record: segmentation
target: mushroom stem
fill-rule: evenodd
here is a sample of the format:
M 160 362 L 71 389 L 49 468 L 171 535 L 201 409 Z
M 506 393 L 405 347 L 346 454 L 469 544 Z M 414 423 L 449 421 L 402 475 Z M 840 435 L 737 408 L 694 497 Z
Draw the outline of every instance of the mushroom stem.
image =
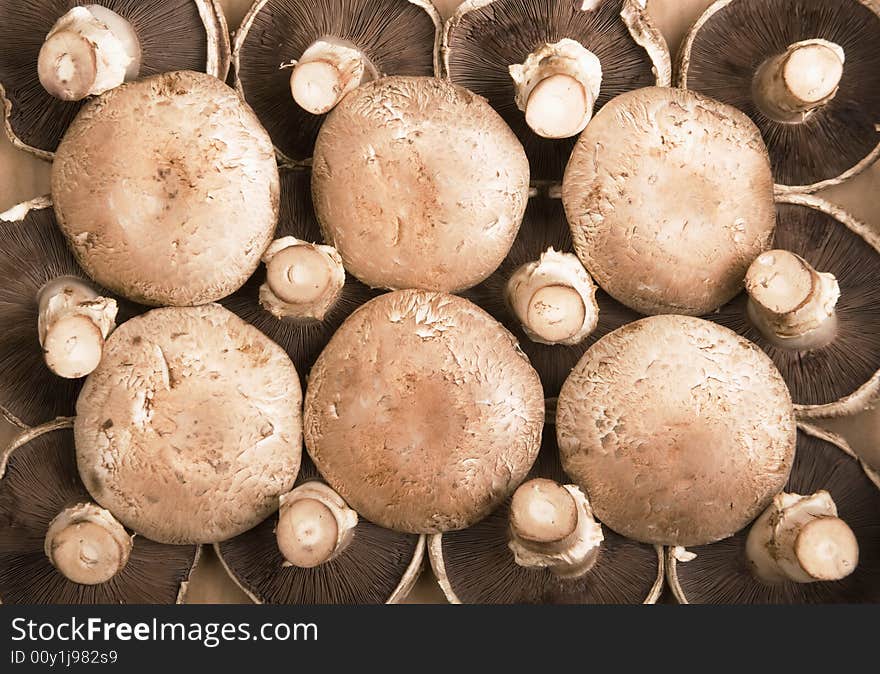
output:
M 45 90 L 60 100 L 75 101 L 100 94 L 136 77 L 140 70 L 141 51 L 138 37 L 129 22 L 114 12 L 100 5 L 73 7 L 57 21 L 48 34 L 38 56 L 38 76 Z
M 748 308 L 749 318 L 767 338 L 782 348 L 804 349 L 817 348 L 828 344 L 835 336 L 837 324 L 835 309 L 840 293 L 838 282 L 832 274 L 818 272 L 807 262 L 796 254 L 783 250 L 771 250 L 760 255 L 751 265 L 746 275 L 745 284 L 749 297 Z
M 595 564 L 603 537 L 601 526 L 594 518 L 588 501 L 581 489 L 574 485 L 561 485 L 551 480 L 537 478 L 522 484 L 514 493 L 510 509 L 510 539 L 509 546 L 518 565 L 531 568 L 546 568 L 561 578 L 577 578 L 587 573 Z
M 115 300 L 101 297 L 88 285 L 78 278 L 65 276 L 57 278 L 42 287 L 38 295 L 38 335 L 46 363 L 51 371 L 64 378 L 74 379 L 88 375 L 97 367 L 101 359 L 105 339 L 115 327 L 117 304 Z
M 762 64 L 756 73 L 753 88 L 755 98 L 764 113 L 776 121 L 784 123 L 801 123 L 814 111 L 832 99 L 836 95 L 843 72 L 845 57 L 843 49 L 837 44 L 821 39 L 812 39 L 791 44 L 785 52 L 769 59 Z
M 530 339 L 538 343 L 574 345 L 580 342 L 594 330 L 598 322 L 598 305 L 595 298 L 596 288 L 589 275 L 575 255 L 557 252 L 551 248 L 541 255 L 540 259 L 520 266 L 512 275 L 506 285 L 506 300 Z
M 753 524 L 747 537 L 746 552 L 755 576 L 764 582 L 772 584 L 788 581 L 803 583 L 840 580 L 853 572 L 858 564 L 859 550 L 858 543 L 850 527 L 838 517 L 836 505 L 827 491 L 823 490 L 809 496 L 787 493 L 777 495 L 770 506 Z
M 602 69 L 598 58 L 574 39 L 565 38 L 555 43 L 546 43 L 528 55 L 523 63 L 509 66 L 509 72 L 515 84 L 515 102 L 519 109 L 525 112 L 527 124 L 538 135 L 551 139 L 571 137 L 581 132 L 591 119 L 602 81 Z
M 290 86 L 292 95 L 297 104 L 308 112 L 317 115 L 327 113 L 337 105 L 345 95 L 367 81 L 378 79 L 379 74 L 363 52 L 353 44 L 343 40 L 328 37 L 318 40 L 307 48 L 300 59 L 282 67 L 293 67 L 290 79 Z
M 133 544 L 133 538 L 110 512 L 92 503 L 80 503 L 65 509 L 52 520 L 47 531 L 44 544 L 45 553 L 53 565 L 70 581 L 85 585 L 95 585 L 109 581 L 126 566 Z
M 321 482 L 311 481 L 300 486 L 281 497 L 276 536 L 278 547 L 285 559 L 284 565 L 310 568 L 328 562 L 343 552 L 353 538 L 358 516 L 333 489 Z
M 341 257 L 335 248 L 330 246 L 313 244 L 288 236 L 274 241 L 264 254 L 263 260 L 267 267 L 266 282 L 260 287 L 260 302 L 265 309 L 278 318 L 311 319 L 322 320 L 328 311 L 336 302 L 345 283 L 345 272 Z

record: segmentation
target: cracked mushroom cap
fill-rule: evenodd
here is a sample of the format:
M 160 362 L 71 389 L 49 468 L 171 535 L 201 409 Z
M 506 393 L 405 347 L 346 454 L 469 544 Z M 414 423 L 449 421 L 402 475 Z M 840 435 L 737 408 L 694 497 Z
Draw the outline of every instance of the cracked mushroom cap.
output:
M 434 533 L 466 527 L 488 514 L 518 486 L 538 454 L 545 406 L 539 378 L 517 346 L 512 335 L 476 306 L 459 297 L 423 291 L 401 291 L 380 296 L 360 308 L 345 321 L 313 367 L 306 396 L 305 439 L 310 456 L 329 485 L 358 513 L 386 528 L 413 533 Z
M 86 101 L 63 101 L 49 94 L 41 85 L 37 66 L 40 52 L 48 35 L 57 21 L 74 6 L 92 4 L 67 0 L 50 0 L 38 3 L 2 0 L 0 4 L 0 93 L 7 106 L 6 133 L 15 145 L 50 160 L 66 130 Z M 180 70 L 201 71 L 224 79 L 229 68 L 230 52 L 226 24 L 219 3 L 214 0 L 101 0 L 98 4 L 114 12 L 130 25 L 138 39 L 140 50 L 140 77 L 149 77 L 161 73 Z
M 312 184 L 315 209 L 327 242 L 336 247 L 349 271 L 368 286 L 395 289 L 415 288 L 453 293 L 474 286 L 492 273 L 505 258 L 520 226 L 528 199 L 529 167 L 522 146 L 506 124 L 483 99 L 446 80 L 420 77 L 388 77 L 362 86 L 344 98 L 323 124 L 315 149 Z
M 155 309 L 120 326 L 107 341 L 101 364 L 88 378 L 78 400 L 75 433 L 80 476 L 94 499 L 130 529 L 157 541 L 176 544 L 217 542 L 247 531 L 277 509 L 279 495 L 291 489 L 299 468 L 301 452 L 301 389 L 295 368 L 280 347 L 218 304 L 199 307 Z
M 617 300 L 644 314 L 672 313 L 703 315 L 730 301 L 742 288 L 746 271 L 754 259 L 770 245 L 775 223 L 773 184 L 767 152 L 757 128 L 742 112 L 697 94 L 670 88 L 645 88 L 619 96 L 601 110 L 580 137 L 566 169 L 562 195 L 578 256 L 598 284 Z
M 243 97 L 254 109 L 271 136 L 281 159 L 299 162 L 312 156 L 319 130 L 326 117 L 308 112 L 298 105 L 291 96 L 291 70 L 279 66 L 300 59 L 309 47 L 319 40 L 333 40 L 348 44 L 362 52 L 371 66 L 379 75 L 434 76 L 441 19 L 429 0 L 257 0 L 236 34 L 234 55 L 236 84 Z
M 22 433 L 0 456 L 0 562 L 0 601 L 6 604 L 171 604 L 182 602 L 191 572 L 198 558 L 198 546 L 163 545 L 141 536 L 132 536 L 126 562 L 108 581 L 91 584 L 80 584 L 69 579 L 54 565 L 46 551 L 46 541 L 51 526 L 67 508 L 92 500 L 77 474 L 71 419 L 55 421 Z M 96 561 L 93 549 L 81 548 L 85 560 Z
M 120 86 L 94 100 L 70 126 L 58 150 L 52 169 L 52 189 L 57 219 L 81 265 L 95 281 L 128 298 L 149 305 L 198 305 L 225 297 L 238 289 L 257 268 L 262 254 L 272 239 L 278 217 L 279 177 L 271 142 L 253 113 L 231 89 L 213 76 L 192 72 L 174 72 Z
M 880 155 L 880 49 L 880 3 L 875 0 L 720 0 L 709 7 L 682 43 L 678 85 L 697 91 L 740 109 L 757 124 L 768 147 L 776 183 L 785 190 L 813 191 L 842 182 L 869 167 Z M 844 56 L 835 94 L 797 121 L 781 121 L 764 111 L 754 85 L 758 71 L 763 64 L 786 52 L 789 46 L 818 39 L 837 46 Z
M 562 388 L 558 402 L 557 431 L 563 467 L 576 483 L 585 488 L 597 518 L 616 532 L 640 541 L 673 546 L 704 544 L 730 536 L 758 515 L 786 483 L 794 455 L 796 427 L 792 403 L 785 383 L 769 358 L 757 347 L 731 331 L 701 319 L 672 315 L 652 317 L 631 323 L 607 335 L 587 351 Z
M 602 69 L 601 87 L 593 109 L 598 110 L 614 97 L 631 90 L 649 86 L 669 86 L 671 78 L 670 56 L 665 40 L 653 26 L 641 0 L 557 0 L 550 2 L 535 0 L 470 0 L 463 3 L 445 25 L 443 54 L 445 74 L 454 82 L 487 99 L 520 138 L 530 161 L 533 179 L 560 180 L 576 140 L 575 137 L 553 140 L 539 136 L 529 127 L 524 114 L 516 105 L 514 83 L 508 71 L 509 66 L 522 63 L 528 55 L 547 43 L 556 43 L 566 38 L 575 40 L 597 57 Z

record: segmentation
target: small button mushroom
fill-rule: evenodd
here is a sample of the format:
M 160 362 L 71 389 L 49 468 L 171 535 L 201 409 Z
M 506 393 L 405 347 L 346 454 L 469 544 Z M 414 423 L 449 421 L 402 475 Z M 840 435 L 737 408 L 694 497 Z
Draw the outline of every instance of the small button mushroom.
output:
M 224 297 L 238 289 L 255 270 L 274 233 L 278 216 L 279 178 L 270 139 L 252 113 L 233 90 L 214 77 L 193 72 L 167 73 L 117 87 L 86 107 L 72 124 L 59 147 L 52 169 L 53 200 L 57 219 L 81 265 L 97 282 L 134 301 L 152 305 L 198 305 Z
M 198 546 L 163 545 L 143 537 L 131 535 L 112 514 L 94 503 L 77 475 L 72 419 L 61 419 L 23 432 L 0 456 L 0 518 L 5 524 L 0 530 L 0 601 L 6 604 L 170 604 L 182 602 L 192 570 L 198 559 Z
M 220 4 L 211 0 L 145 0 L 81 5 L 69 2 L 39 3 L 26 12 L 16 0 L 0 0 L 0 43 L 11 47 L 0 53 L 0 99 L 8 110 L 7 131 L 14 144 L 45 159 L 52 159 L 62 136 L 88 97 L 100 94 L 140 76 L 179 70 L 201 71 L 222 79 L 226 77 L 230 59 L 229 37 Z
M 310 455 L 326 481 L 356 511 L 376 524 L 405 533 L 433 533 L 466 527 L 487 514 L 513 491 L 525 476 L 538 451 L 544 414 L 543 396 L 539 380 L 510 333 L 472 303 L 455 296 L 424 291 L 400 291 L 380 296 L 364 305 L 344 322 L 312 368 L 305 403 L 305 441 Z
M 671 546 L 701 545 L 730 536 L 757 516 L 786 483 L 795 447 L 795 421 L 792 403 L 784 381 L 768 357 L 742 337 L 710 322 L 685 316 L 656 316 L 628 324 L 599 340 L 585 354 L 564 385 L 558 400 L 557 431 L 563 467 L 576 483 L 585 488 L 596 516 L 607 526 L 638 541 Z
M 257 603 L 306 605 L 317 604 L 370 604 L 397 603 L 407 596 L 420 574 L 424 553 L 424 536 L 391 531 L 359 517 L 332 488 L 326 485 L 306 454 L 294 490 L 281 496 L 279 511 L 252 529 L 236 537 L 215 545 L 219 558 L 234 581 Z
M 778 189 L 783 192 L 812 192 L 844 181 L 868 168 L 880 155 L 880 141 L 875 127 L 880 116 L 880 64 L 875 46 L 880 36 L 880 4 L 872 0 L 780 0 L 770 3 L 730 0 L 714 2 L 702 15 L 685 38 L 680 53 L 679 86 L 704 93 L 742 110 L 756 122 L 767 144 Z
M 663 37 L 653 25 L 643 0 L 605 0 L 549 2 L 534 0 L 487 0 L 462 3 L 444 27 L 443 64 L 447 77 L 488 100 L 522 141 L 531 165 L 533 179 L 560 180 L 574 143 L 573 137 L 581 132 L 596 112 L 611 99 L 627 91 L 648 86 L 669 86 L 671 79 L 670 53 Z
M 644 314 L 672 313 L 698 315 L 713 311 L 733 298 L 742 288 L 745 274 L 753 260 L 769 246 L 775 226 L 772 177 L 766 149 L 754 124 L 738 110 L 693 93 L 675 89 L 647 88 L 621 95 L 603 108 L 580 136 L 565 173 L 562 196 L 578 255 L 596 282 L 618 301 Z
M 72 415 L 82 382 L 77 380 L 92 371 L 100 360 L 104 342 L 117 319 L 121 322 L 141 309 L 93 285 L 76 261 L 57 225 L 50 198 L 40 198 L 17 206 L 0 215 L 0 233 L 4 241 L 0 249 L 0 277 L 8 280 L 0 288 L 0 357 L 0 414 L 17 426 L 33 426 L 57 417 Z
M 277 509 L 279 496 L 292 488 L 301 456 L 301 392 L 297 372 L 283 350 L 254 328 L 216 304 L 199 307 L 156 309 L 121 325 L 107 341 L 101 363 L 86 382 L 78 400 L 75 430 L 80 476 L 94 499 L 134 532 L 163 543 L 183 544 L 216 542 L 247 531 Z
M 330 3 L 301 0 L 266 0 L 254 4 L 237 31 L 233 55 L 237 87 L 268 131 L 282 160 L 295 163 L 312 157 L 316 138 L 325 114 L 329 112 L 349 93 L 363 84 L 387 75 L 430 76 L 437 74 L 441 18 L 430 0 L 346 0 Z
M 823 415 L 862 411 L 867 406 L 876 387 L 880 370 L 880 298 L 875 287 L 880 268 L 880 239 L 870 228 L 839 208 L 814 196 L 788 194 L 777 196 L 777 223 L 772 250 L 757 257 L 746 275 L 746 291 L 706 318 L 732 329 L 764 349 L 782 373 L 800 414 Z
M 832 442 L 830 437 L 814 429 L 801 427 L 798 433 L 798 444 L 790 477 L 784 489 L 755 521 L 731 537 L 711 544 L 670 552 L 667 566 L 669 585 L 681 603 L 745 604 L 784 604 L 877 603 L 880 599 L 880 541 L 875 533 L 880 523 L 880 492 L 863 471 L 858 461 Z
M 413 288 L 449 292 L 470 288 L 489 276 L 505 258 L 521 224 L 528 197 L 529 168 L 520 143 L 498 115 L 482 99 L 448 81 L 434 78 L 388 77 L 364 85 L 345 97 L 323 124 L 314 151 L 312 186 L 315 209 L 327 242 L 338 250 L 348 271 L 369 286 L 393 289 Z

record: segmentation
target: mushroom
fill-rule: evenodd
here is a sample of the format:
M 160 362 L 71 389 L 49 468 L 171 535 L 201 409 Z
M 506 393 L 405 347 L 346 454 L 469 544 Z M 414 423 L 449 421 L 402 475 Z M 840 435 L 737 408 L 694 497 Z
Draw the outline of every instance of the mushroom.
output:
M 283 350 L 254 328 L 217 304 L 198 307 L 155 309 L 120 326 L 108 339 L 100 366 L 88 378 L 78 399 L 75 429 L 77 462 L 82 479 L 93 499 L 132 531 L 165 544 L 213 543 L 249 530 L 277 509 L 279 496 L 292 488 L 299 466 L 301 451 L 301 392 L 298 375 Z
M 465 530 L 431 536 L 429 549 L 432 567 L 449 601 L 453 603 L 484 604 L 563 603 L 600 604 L 656 603 L 663 586 L 663 551 L 661 547 L 638 543 L 620 536 L 595 520 L 588 500 L 580 487 L 573 485 L 560 466 L 554 426 L 548 409 L 548 423 L 544 429 L 541 452 L 526 481 L 490 515 Z
M 71 419 L 61 419 L 24 432 L 0 455 L 0 518 L 5 524 L 0 530 L 0 601 L 7 604 L 169 604 L 182 602 L 191 572 L 198 559 L 199 546 L 170 546 L 132 535 L 107 511 L 94 504 L 77 476 Z
M 856 459 L 848 455 L 821 433 L 809 427 L 801 427 L 798 433 L 798 448 L 786 488 L 754 522 L 731 537 L 713 544 L 669 551 L 667 569 L 669 585 L 681 603 L 762 604 L 876 603 L 880 600 L 880 538 L 876 533 L 880 525 L 880 493 L 864 473 Z
M 572 138 L 581 132 L 598 109 L 623 92 L 647 86 L 670 86 L 671 77 L 670 55 L 665 40 L 652 23 L 643 0 L 561 0 L 555 3 L 532 0 L 467 0 L 445 25 L 442 56 L 445 73 L 451 80 L 486 98 L 521 139 L 530 161 L 533 178 L 559 180 L 575 142 Z
M 315 210 L 327 243 L 337 248 L 349 272 L 369 286 L 396 289 L 415 288 L 448 292 L 460 291 L 481 282 L 498 267 L 511 247 L 523 217 L 528 196 L 529 167 L 521 146 L 503 120 L 480 98 L 448 81 L 430 78 L 390 77 L 366 84 L 344 98 L 322 126 L 314 152 L 312 186 Z
M 510 333 L 479 308 L 458 296 L 409 289 L 382 295 L 365 304 L 346 319 L 313 366 L 306 395 L 304 429 L 306 447 L 322 476 L 349 506 L 375 524 L 404 533 L 435 533 L 467 527 L 485 516 L 510 495 L 526 475 L 539 450 L 545 405 L 539 380 Z
M 148 305 L 193 305 L 207 303 L 231 294 L 255 271 L 273 235 L 278 215 L 279 179 L 271 142 L 253 113 L 230 88 L 212 76 L 193 72 L 174 72 L 119 86 L 89 104 L 71 125 L 59 147 L 52 169 L 52 190 L 57 220 L 81 265 L 94 280 L 127 298 Z
M 105 339 L 113 328 L 118 308 L 120 321 L 138 312 L 138 307 L 115 298 L 92 284 L 76 262 L 56 224 L 50 198 L 40 198 L 17 206 L 0 215 L 0 229 L 4 242 L 0 255 L 0 277 L 5 279 L 0 291 L 0 367 L 4 374 L 0 381 L 0 413 L 12 423 L 23 427 L 36 425 L 58 416 L 72 415 L 81 383 L 78 379 L 94 369 L 100 359 Z
M 549 195 L 543 189 L 529 200 L 522 226 L 508 255 L 496 271 L 482 283 L 465 292 L 464 296 L 485 310 L 512 332 L 542 380 L 546 398 L 556 397 L 565 379 L 589 346 L 609 332 L 642 316 L 619 303 L 594 284 L 574 255 L 570 229 L 560 200 Z M 531 307 L 540 304 L 547 306 L 556 315 L 551 326 L 553 330 L 566 325 L 577 326 L 577 332 L 553 342 L 546 338 L 560 337 L 560 333 L 539 335 L 529 324 Z M 520 278 L 526 283 L 516 283 Z
M 259 329 L 285 349 L 301 376 L 305 377 L 322 349 L 345 318 L 358 307 L 378 294 L 344 271 L 340 258 L 334 248 L 325 246 L 312 204 L 310 188 L 310 172 L 300 169 L 282 169 L 281 174 L 281 197 L 280 216 L 275 241 L 267 251 L 267 256 L 276 248 L 281 248 L 282 257 L 273 256 L 269 264 L 260 267 L 242 288 L 221 302 L 224 306 Z M 307 277 L 295 270 L 303 266 L 311 272 Z M 306 301 L 290 302 L 281 298 L 303 298 L 305 293 Z M 273 279 L 280 281 L 273 290 Z M 270 277 L 272 266 L 276 272 Z
M 236 35 L 233 57 L 236 75 L 236 86 L 243 97 L 255 110 L 271 136 L 279 156 L 286 162 L 299 162 L 311 157 L 324 114 L 332 110 L 344 96 L 362 84 L 386 75 L 433 76 L 438 69 L 438 56 L 440 17 L 430 0 L 344 0 L 340 2 L 297 0 L 257 0 L 243 21 Z
M 780 191 L 812 192 L 840 183 L 864 170 L 880 157 L 880 135 L 876 126 L 880 115 L 880 54 L 875 47 L 880 36 L 880 4 L 875 0 L 776 0 L 764 3 L 747 0 L 720 0 L 711 5 L 694 25 L 682 46 L 678 85 L 703 93 L 742 110 L 758 125 L 769 149 L 775 181 Z
M 642 542 L 674 546 L 702 545 L 731 536 L 758 515 L 782 488 L 788 476 L 795 448 L 795 417 L 788 389 L 770 359 L 758 348 L 731 331 L 698 318 L 668 315 L 647 318 L 627 325 L 602 338 L 587 351 L 564 384 L 558 400 L 557 433 L 562 464 L 575 483 L 584 487 L 599 521 L 620 534 Z
M 308 457 L 304 455 L 295 490 L 281 496 L 279 512 L 244 534 L 215 545 L 218 556 L 234 581 L 257 603 L 309 605 L 314 604 L 369 604 L 398 603 L 410 592 L 421 571 L 425 545 L 423 536 L 391 531 L 360 518 L 320 476 Z
M 880 274 L 880 238 L 872 230 L 839 208 L 814 196 L 790 194 L 778 196 L 774 249 L 757 257 L 746 275 L 746 291 L 706 318 L 732 329 L 755 343 L 768 353 L 784 377 L 799 411 L 810 409 L 817 414 L 857 411 L 864 408 L 880 383 L 880 295 L 876 280 Z
M 46 159 L 51 159 L 64 133 L 79 111 L 85 99 L 137 78 L 175 70 L 197 70 L 225 79 L 230 59 L 228 33 L 220 4 L 213 0 L 104 0 L 99 3 L 81 5 L 66 0 L 25 8 L 15 0 L 0 0 L 0 43 L 11 47 L 0 52 L 0 98 L 7 108 L 6 133 L 15 145 Z
M 601 110 L 580 137 L 565 172 L 562 196 L 578 255 L 597 283 L 614 298 L 642 314 L 672 313 L 698 315 L 713 311 L 734 297 L 742 289 L 746 271 L 755 258 L 769 247 L 775 222 L 772 179 L 766 149 L 754 124 L 738 110 L 691 92 L 667 88 L 648 88 L 620 95 Z

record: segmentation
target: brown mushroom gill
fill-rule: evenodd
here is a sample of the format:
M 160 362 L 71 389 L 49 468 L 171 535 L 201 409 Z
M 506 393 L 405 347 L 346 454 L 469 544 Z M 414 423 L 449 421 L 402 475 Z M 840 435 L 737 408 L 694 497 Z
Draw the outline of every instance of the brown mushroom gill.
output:
M 162 545 L 141 536 L 134 536 L 127 558 L 121 568 L 106 581 L 93 584 L 80 584 L 67 579 L 46 555 L 46 539 L 52 523 L 64 511 L 77 504 L 91 501 L 90 496 L 77 476 L 72 423 L 63 421 L 45 425 L 22 436 L 4 455 L 5 471 L 0 478 L 0 563 L 0 600 L 7 604 L 171 604 L 182 600 L 189 576 L 198 556 L 198 547 Z

